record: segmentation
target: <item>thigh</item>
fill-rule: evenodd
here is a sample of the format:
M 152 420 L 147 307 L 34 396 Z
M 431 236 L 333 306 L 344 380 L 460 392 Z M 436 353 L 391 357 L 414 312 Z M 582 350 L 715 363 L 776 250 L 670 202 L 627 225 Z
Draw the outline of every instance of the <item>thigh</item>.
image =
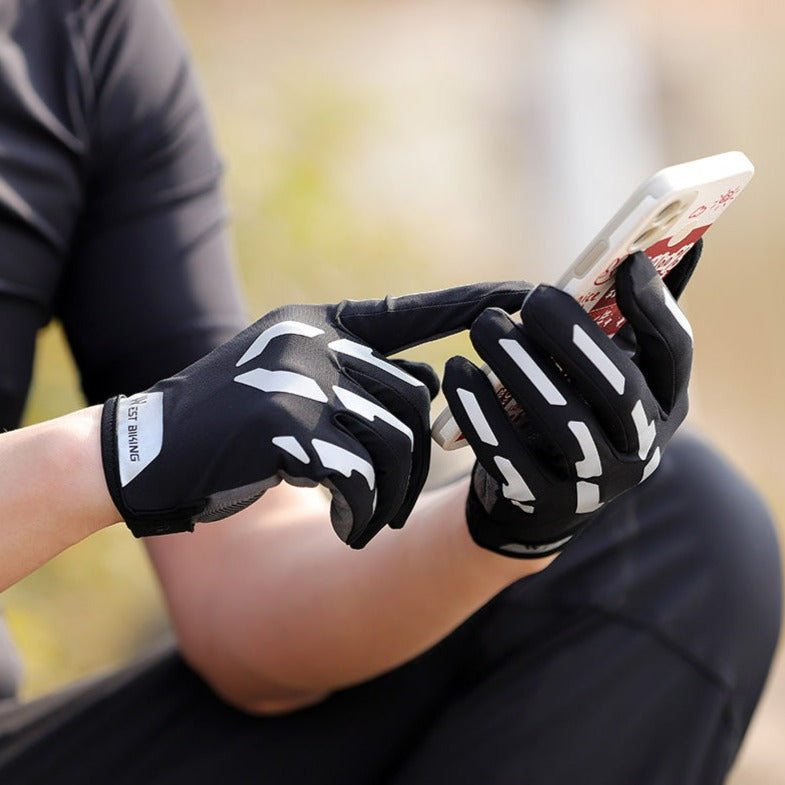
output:
M 459 630 L 426 654 L 386 675 L 335 694 L 317 706 L 279 717 L 254 717 L 235 710 L 220 701 L 169 646 L 124 670 L 26 705 L 0 707 L 0 781 L 5 785 L 47 785 L 53 782 L 123 785 L 209 785 L 219 782 L 277 785 L 374 785 L 384 781 L 415 744 L 424 727 L 430 725 L 452 695 L 463 691 L 467 630 Z
M 511 586 L 484 609 L 477 632 L 475 681 L 433 724 L 392 781 L 398 785 L 443 781 L 453 783 L 619 783 L 720 783 L 731 764 L 764 684 L 779 633 L 781 584 L 777 542 L 771 519 L 755 490 L 701 440 L 685 435 L 674 441 L 656 475 L 606 509 L 547 571 Z

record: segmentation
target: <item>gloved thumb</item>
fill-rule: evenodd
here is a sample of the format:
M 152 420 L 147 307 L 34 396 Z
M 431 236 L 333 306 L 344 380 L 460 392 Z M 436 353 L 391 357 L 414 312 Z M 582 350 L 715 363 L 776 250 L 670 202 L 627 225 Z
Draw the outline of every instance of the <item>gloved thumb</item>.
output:
M 703 239 L 699 238 L 698 240 L 676 266 L 676 267 L 665 276 L 664 280 L 675 300 L 678 299 L 686 287 L 692 275 L 696 268 L 702 253 L 703 245 Z
M 431 400 L 437 396 L 440 390 L 440 381 L 438 376 L 431 366 L 425 362 L 413 361 L 401 358 L 395 358 L 392 362 L 424 384 L 428 390 Z

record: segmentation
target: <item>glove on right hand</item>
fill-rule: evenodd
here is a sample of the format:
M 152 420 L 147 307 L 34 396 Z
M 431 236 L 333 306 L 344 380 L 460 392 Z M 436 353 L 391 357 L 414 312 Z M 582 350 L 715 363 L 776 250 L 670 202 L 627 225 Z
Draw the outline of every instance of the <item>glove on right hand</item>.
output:
M 617 301 L 635 339 L 635 361 L 615 342 L 609 339 L 572 297 L 551 286 L 538 286 L 525 298 L 519 325 L 495 308 L 484 312 L 471 327 L 471 339 L 477 351 L 522 408 L 525 416 L 515 425 L 508 418 L 485 374 L 462 356 L 449 360 L 442 385 L 451 411 L 477 457 L 466 509 L 470 533 L 479 545 L 505 555 L 532 559 L 559 551 L 599 508 L 649 476 L 655 469 L 668 442 L 687 414 L 693 339 L 690 326 L 648 258 L 640 252 L 623 262 L 617 274 Z

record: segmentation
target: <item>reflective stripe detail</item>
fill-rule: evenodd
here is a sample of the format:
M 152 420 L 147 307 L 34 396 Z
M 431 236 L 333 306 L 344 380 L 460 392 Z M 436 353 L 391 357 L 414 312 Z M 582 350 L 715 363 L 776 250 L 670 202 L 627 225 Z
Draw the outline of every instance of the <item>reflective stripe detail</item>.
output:
M 377 419 L 384 421 L 404 434 L 408 437 L 412 450 L 414 446 L 414 438 L 413 431 L 402 421 L 388 410 L 373 402 L 351 391 L 336 385 L 333 390 L 338 398 L 348 410 L 360 415 L 370 421 Z
M 583 421 L 569 421 L 568 426 L 578 442 L 583 455 L 583 459 L 575 463 L 577 476 L 584 479 L 602 476 L 602 468 L 599 454 L 595 443 L 588 427 Z
M 535 555 L 549 553 L 559 549 L 572 539 L 573 534 L 567 537 L 552 543 L 539 545 L 529 545 L 518 543 L 511 543 L 500 546 L 500 550 L 511 553 Z
M 422 382 L 396 365 L 374 355 L 371 347 L 346 339 L 340 339 L 330 343 L 328 347 L 337 353 L 353 357 L 376 367 L 413 386 L 426 386 Z
M 499 470 L 504 477 L 505 483 L 501 486 L 503 495 L 526 513 L 534 513 L 534 506 L 520 503 L 534 501 L 535 497 L 523 478 L 513 465 L 508 459 L 501 456 L 495 456 L 494 460 Z
M 641 482 L 647 479 L 657 468 L 660 462 L 661 456 L 659 447 L 654 450 L 651 458 L 645 466 L 642 475 Z
M 691 325 L 686 316 L 680 308 L 666 285 L 662 284 L 662 288 L 665 305 L 672 314 L 678 323 L 685 331 L 689 336 L 691 340 L 694 340 L 693 333 Z
M 313 337 L 325 333 L 322 329 L 297 321 L 285 321 L 276 324 L 267 329 L 260 334 L 237 362 L 236 368 L 261 354 L 269 343 L 276 337 L 284 335 L 300 335 L 306 337 Z
M 576 511 L 577 514 L 590 513 L 595 511 L 604 505 L 599 498 L 599 486 L 594 483 L 583 481 L 578 481 L 576 485 L 577 498 Z
M 576 324 L 573 329 L 573 343 L 598 370 L 618 394 L 623 394 L 625 387 L 625 377 L 608 356 L 580 326 Z
M 352 472 L 356 471 L 364 477 L 370 490 L 375 490 L 375 472 L 373 467 L 369 462 L 352 452 L 332 443 L 317 439 L 313 439 L 312 444 L 324 468 L 335 470 L 347 478 L 351 476 Z
M 315 380 L 302 374 L 283 370 L 273 371 L 257 368 L 237 376 L 233 381 L 270 393 L 280 392 L 294 395 L 323 403 L 327 403 L 328 399 Z
M 310 463 L 310 458 L 296 437 L 292 436 L 279 436 L 272 439 L 273 444 L 291 455 L 303 463 L 307 464 Z
M 117 407 L 117 441 L 119 474 L 121 486 L 125 487 L 147 467 L 151 464 L 160 453 L 162 447 L 163 431 L 163 391 L 158 391 L 120 398 Z
M 637 432 L 639 444 L 638 456 L 641 460 L 645 460 L 648 455 L 656 436 L 656 427 L 653 420 L 650 422 L 647 420 L 642 401 L 638 400 L 633 409 L 631 415 Z
M 549 404 L 563 407 L 567 403 L 563 396 L 531 356 L 517 341 L 510 339 L 499 339 L 499 346 L 507 353 Z
M 465 411 L 471 422 L 474 429 L 481 440 L 486 444 L 493 446 L 498 446 L 498 440 L 493 432 L 487 419 L 481 409 L 475 395 L 470 391 L 463 388 L 458 388 L 456 392 Z

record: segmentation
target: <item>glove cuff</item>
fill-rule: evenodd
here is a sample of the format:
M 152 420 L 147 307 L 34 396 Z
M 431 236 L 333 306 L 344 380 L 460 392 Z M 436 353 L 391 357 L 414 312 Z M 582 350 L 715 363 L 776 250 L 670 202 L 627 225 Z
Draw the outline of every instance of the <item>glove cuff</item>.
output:
M 465 511 L 469 532 L 474 542 L 482 548 L 507 557 L 523 559 L 541 558 L 560 552 L 574 536 L 574 532 L 554 540 L 542 542 L 522 542 L 519 536 L 512 538 L 508 536 L 509 527 L 499 520 L 495 520 L 493 513 L 489 513 L 478 497 L 472 480 L 466 502 Z M 520 522 L 515 529 L 520 530 Z
M 151 512 L 137 512 L 130 508 L 125 502 L 119 477 L 119 470 L 117 432 L 117 415 L 118 403 L 123 396 L 116 396 L 107 400 L 103 406 L 101 426 L 101 447 L 104 476 L 112 500 L 132 534 L 138 538 L 155 535 L 161 535 L 194 530 L 194 516 L 200 511 L 198 510 Z

